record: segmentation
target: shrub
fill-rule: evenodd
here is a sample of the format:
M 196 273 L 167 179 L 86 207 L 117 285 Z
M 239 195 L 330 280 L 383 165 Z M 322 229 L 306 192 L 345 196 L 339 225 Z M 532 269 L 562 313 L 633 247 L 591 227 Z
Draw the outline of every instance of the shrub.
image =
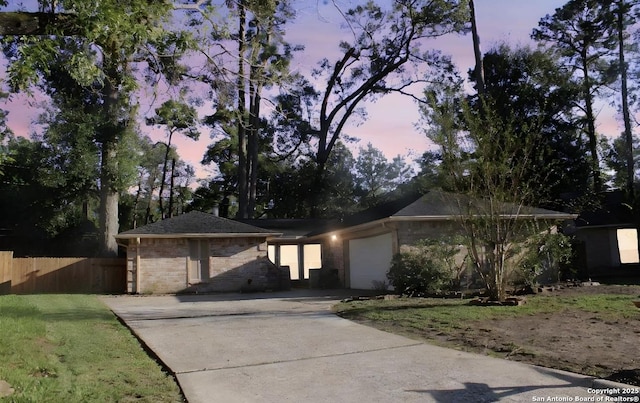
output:
M 397 293 L 412 296 L 419 296 L 433 293 L 439 291 L 451 289 L 453 285 L 459 282 L 460 272 L 455 270 L 451 265 L 459 249 L 442 241 L 426 240 L 413 247 L 404 247 L 402 251 L 393 257 L 387 277 Z
M 559 282 L 560 268 L 570 262 L 572 255 L 572 247 L 570 238 L 560 233 L 552 233 L 548 232 L 539 234 L 531 238 L 524 253 L 521 265 L 521 276 L 525 286 L 530 287 L 535 290 L 540 279 L 548 283 Z

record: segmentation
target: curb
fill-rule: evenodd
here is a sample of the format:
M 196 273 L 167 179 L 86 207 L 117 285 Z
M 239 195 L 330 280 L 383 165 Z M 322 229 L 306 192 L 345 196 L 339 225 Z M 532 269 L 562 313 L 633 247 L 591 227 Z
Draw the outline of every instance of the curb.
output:
M 640 394 L 636 393 L 635 394 L 629 393 L 622 393 L 622 389 L 629 389 L 640 390 L 640 387 L 621 383 L 604 379 L 593 378 L 591 384 L 592 389 L 607 390 L 602 393 L 612 397 L 622 396 L 629 396 L 627 397 L 638 396 L 640 399 Z

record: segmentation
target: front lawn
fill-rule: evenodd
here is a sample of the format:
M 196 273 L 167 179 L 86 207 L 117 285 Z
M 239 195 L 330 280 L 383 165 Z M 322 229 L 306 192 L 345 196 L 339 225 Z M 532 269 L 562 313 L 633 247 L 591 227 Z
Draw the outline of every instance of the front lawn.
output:
M 640 385 L 640 357 L 637 353 L 640 336 L 640 311 L 631 301 L 640 300 L 640 286 L 595 286 L 560 290 L 549 294 L 529 296 L 525 305 L 517 307 L 509 306 L 471 306 L 468 299 L 407 298 L 395 300 L 379 300 L 357 301 L 339 304 L 334 309 L 343 317 L 384 330 L 448 347 L 520 361 Z
M 5 381 L 14 391 L 6 400 L 18 402 L 180 402 L 184 399 L 173 378 L 164 372 L 160 366 L 146 354 L 136 339 L 95 296 L 85 295 L 0 295 L 0 381 Z

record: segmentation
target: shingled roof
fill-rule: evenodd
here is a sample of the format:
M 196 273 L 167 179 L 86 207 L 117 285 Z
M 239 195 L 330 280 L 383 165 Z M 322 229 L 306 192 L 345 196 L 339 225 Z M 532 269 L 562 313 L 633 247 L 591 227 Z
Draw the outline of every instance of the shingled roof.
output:
M 130 230 L 120 233 L 115 237 L 119 239 L 140 238 L 151 238 L 160 237 L 164 238 L 175 237 L 235 237 L 258 236 L 265 237 L 282 235 L 280 233 L 206 213 L 197 211 L 193 211 L 188 213 L 166 219 Z
M 408 219 L 423 220 L 445 220 L 460 217 L 463 206 L 469 206 L 471 211 L 482 211 L 487 204 L 485 200 L 472 198 L 465 195 L 432 190 L 425 193 L 411 193 L 397 199 L 382 203 L 371 208 L 346 217 L 338 224 L 330 224 L 306 235 L 310 237 L 338 230 L 342 230 L 353 227 L 357 227 L 385 219 L 394 220 L 404 220 Z M 526 206 L 518 206 L 514 204 L 504 203 L 501 215 L 509 217 L 564 220 L 575 218 L 575 215 L 551 210 Z

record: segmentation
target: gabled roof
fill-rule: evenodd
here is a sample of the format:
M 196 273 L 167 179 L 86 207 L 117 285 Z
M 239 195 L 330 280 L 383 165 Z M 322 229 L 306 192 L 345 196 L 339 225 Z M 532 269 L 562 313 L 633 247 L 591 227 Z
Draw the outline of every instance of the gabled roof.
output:
M 479 214 L 490 205 L 486 200 L 472 198 L 466 195 L 450 193 L 432 190 L 425 193 L 411 193 L 397 199 L 383 203 L 371 208 L 344 218 L 338 225 L 328 225 L 307 235 L 311 237 L 330 232 L 357 229 L 382 221 L 405 221 L 409 220 L 424 221 L 435 221 L 450 220 L 465 214 L 465 209 L 469 209 L 469 214 Z M 503 210 L 499 214 L 505 217 L 510 217 L 561 220 L 574 219 L 577 215 L 562 212 L 526 206 L 518 206 L 514 204 L 505 203 L 500 206 Z
M 280 233 L 246 224 L 236 221 L 197 211 L 193 211 L 188 213 L 166 219 L 127 231 L 121 233 L 116 236 L 117 239 L 146 238 L 174 238 L 197 237 L 203 238 L 224 237 L 240 237 L 253 236 L 268 237 L 282 235 Z

